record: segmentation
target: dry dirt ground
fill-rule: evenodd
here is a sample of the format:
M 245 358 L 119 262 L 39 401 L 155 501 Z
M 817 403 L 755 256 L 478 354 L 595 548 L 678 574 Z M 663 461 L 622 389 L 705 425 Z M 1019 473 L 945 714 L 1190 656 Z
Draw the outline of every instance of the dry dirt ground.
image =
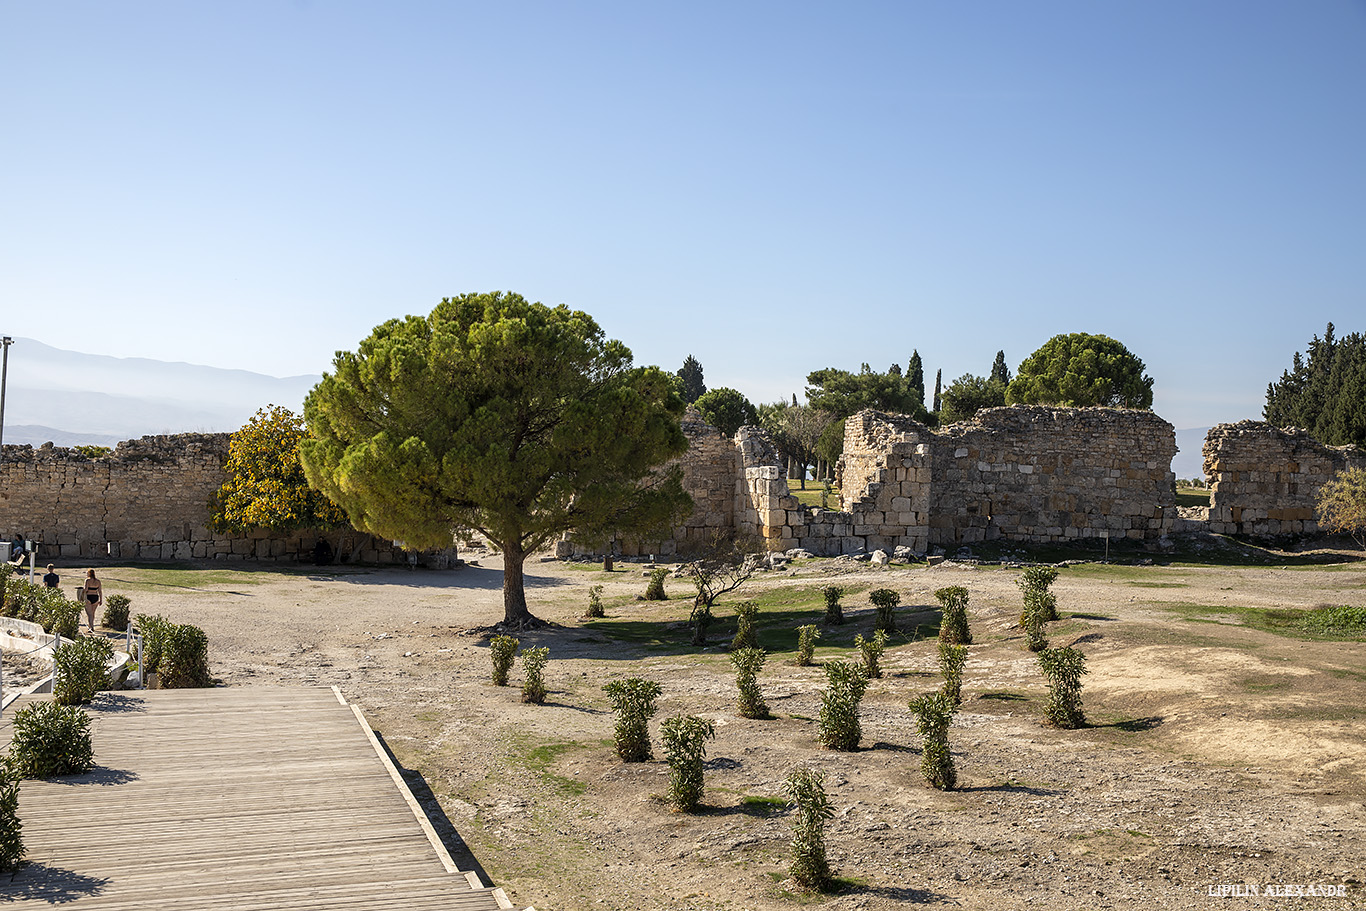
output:
M 502 617 L 499 558 L 475 552 L 479 565 L 444 572 L 356 568 L 278 570 L 104 567 L 106 592 L 130 594 L 134 610 L 202 626 L 210 636 L 213 671 L 228 686 L 336 684 L 364 710 L 422 795 L 429 789 L 484 871 L 520 904 L 545 909 L 879 909 L 926 906 L 977 909 L 1366 907 L 1366 709 L 1366 642 L 1303 639 L 1255 628 L 1248 609 L 1366 604 L 1366 562 L 1331 566 L 1072 566 L 1054 586 L 1064 620 L 1049 625 L 1053 645 L 1077 643 L 1088 658 L 1084 695 L 1089 727 L 1065 732 L 1041 723 L 1045 685 L 1018 629 L 1017 568 L 955 564 L 880 567 L 820 559 L 758 576 L 738 594 L 761 605 L 760 642 L 772 651 L 760 679 L 774 719 L 738 718 L 727 650 L 736 596 L 722 602 L 707 649 L 687 646 L 688 585 L 670 579 L 671 601 L 642 602 L 642 566 L 618 563 L 618 571 L 534 559 L 527 564 L 528 600 L 550 628 L 520 637 L 524 646 L 549 646 L 547 705 L 520 703 L 520 666 L 505 689 L 490 684 L 487 627 Z M 901 592 L 901 628 L 863 702 L 861 750 L 842 754 L 821 749 L 816 735 L 823 671 L 792 664 L 793 628 L 821 617 L 820 586 L 844 584 L 848 623 L 824 631 L 816 662 L 850 654 L 853 635 L 871 631 L 870 588 Z M 909 697 L 938 687 L 932 591 L 948 584 L 968 588 L 974 641 L 964 676 L 964 702 L 950 732 L 960 789 L 943 793 L 924 786 Z M 779 800 L 783 776 L 800 763 L 823 769 L 836 814 L 826 827 L 830 859 L 841 882 L 832 896 L 795 892 L 785 870 L 791 818 Z M 713 720 L 702 808 L 689 816 L 663 803 L 667 777 L 657 723 L 679 711 Z M 616 759 L 604 682 L 627 676 L 648 676 L 664 687 L 653 729 L 656 760 L 627 766 Z M 1348 887 L 1345 897 L 1214 897 L 1220 886 Z M 604 584 L 607 621 L 580 621 L 592 584 Z

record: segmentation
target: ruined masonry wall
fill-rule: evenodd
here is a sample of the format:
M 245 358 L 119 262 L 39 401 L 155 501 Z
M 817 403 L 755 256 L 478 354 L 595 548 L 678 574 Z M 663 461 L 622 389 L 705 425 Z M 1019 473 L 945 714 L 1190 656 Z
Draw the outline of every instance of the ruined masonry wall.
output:
M 5 446 L 0 472 L 0 532 L 7 541 L 17 534 L 39 543 L 39 560 L 110 558 L 132 560 L 208 559 L 280 561 L 310 561 L 317 534 L 307 531 L 285 536 L 262 531 L 246 535 L 218 534 L 208 529 L 210 499 L 223 482 L 229 434 L 180 434 L 120 442 L 109 456 L 90 460 L 74 450 L 54 447 Z M 342 552 L 361 547 L 352 557 L 365 562 L 407 562 L 407 556 L 389 543 L 352 531 L 343 542 Z M 454 551 L 423 556 L 428 565 L 447 565 Z
M 1266 536 L 1318 533 L 1314 508 L 1320 488 L 1340 472 L 1349 468 L 1366 467 L 1366 454 L 1353 447 L 1328 447 L 1310 438 L 1306 431 L 1294 428 L 1281 430 L 1263 422 L 1246 421 L 1218 425 L 1210 429 L 1203 449 L 1205 474 L 1211 488 L 1209 531 L 1216 533 Z

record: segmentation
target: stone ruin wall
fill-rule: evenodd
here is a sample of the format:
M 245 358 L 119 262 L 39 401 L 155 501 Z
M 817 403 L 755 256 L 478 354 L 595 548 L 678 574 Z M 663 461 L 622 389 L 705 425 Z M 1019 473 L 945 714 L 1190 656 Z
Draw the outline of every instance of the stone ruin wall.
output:
M 1310 438 L 1307 431 L 1295 428 L 1279 429 L 1263 422 L 1245 421 L 1217 425 L 1209 431 L 1203 449 L 1205 475 L 1211 489 L 1209 528 L 1212 533 L 1263 536 L 1318 533 L 1314 510 L 1319 489 L 1338 473 L 1349 468 L 1366 467 L 1366 454 L 1352 446 L 1330 448 Z
M 1084 538 L 1126 538 L 1132 541 L 1157 541 L 1170 532 L 1177 516 L 1171 461 L 1177 451 L 1174 426 L 1149 411 L 1107 408 L 1063 408 L 1021 405 L 981 410 L 973 419 L 931 433 L 930 544 L 946 547 L 1000 538 L 1035 543 L 1069 541 Z
M 75 559 L 170 560 L 206 559 L 311 562 L 318 532 L 304 531 L 284 535 L 261 531 L 245 534 L 221 534 L 208 529 L 210 499 L 223 482 L 229 434 L 180 434 L 120 442 L 109 455 L 90 460 L 71 448 L 5 446 L 0 471 L 0 537 L 7 542 L 17 534 L 38 543 L 38 559 L 44 563 Z M 341 533 L 341 552 L 360 562 L 407 562 L 409 556 L 389 543 L 352 530 Z M 427 565 L 450 565 L 453 550 L 421 555 Z
M 970 421 L 934 430 L 907 417 L 865 410 L 846 421 L 844 452 L 838 470 L 843 492 L 839 510 L 803 506 L 788 492 L 786 471 L 775 445 L 761 428 L 744 427 L 729 441 L 690 409 L 683 424 L 691 446 L 681 460 L 684 486 L 697 503 L 693 513 L 665 542 L 617 542 L 620 554 L 672 556 L 720 531 L 752 532 L 770 552 L 802 548 L 820 557 L 905 547 L 917 553 L 999 539 L 1037 543 L 1107 537 L 1143 542 L 1158 541 L 1171 530 L 1177 515 L 1170 462 L 1176 451 L 1173 425 L 1146 411 L 1014 406 L 985 410 Z M 602 550 L 562 543 L 560 556 Z

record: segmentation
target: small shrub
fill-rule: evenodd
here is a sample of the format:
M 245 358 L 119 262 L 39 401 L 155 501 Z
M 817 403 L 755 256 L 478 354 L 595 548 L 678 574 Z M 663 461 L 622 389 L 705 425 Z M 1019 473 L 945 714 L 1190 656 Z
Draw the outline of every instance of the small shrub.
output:
M 516 638 L 505 635 L 498 635 L 491 638 L 489 643 L 492 666 L 492 682 L 497 686 L 508 686 L 508 676 L 516 656 L 520 642 Z
M 108 664 L 113 655 L 113 648 L 106 639 L 91 637 L 83 637 L 53 650 L 54 681 L 53 686 L 54 701 L 61 705 L 89 704 L 98 691 L 110 689 Z
M 1049 643 L 1046 634 L 1047 605 L 1039 597 L 1027 599 L 1022 618 L 1022 623 L 1026 636 L 1026 647 L 1032 652 L 1040 652 L 1048 647 Z
M 12 718 L 13 736 L 5 763 L 10 774 L 18 778 L 39 779 L 84 773 L 95 767 L 89 717 L 79 707 L 58 705 L 54 702 L 33 702 L 16 712 Z
M 737 630 L 731 644 L 731 649 L 735 650 L 747 648 L 754 649 L 759 648 L 755 623 L 759 608 L 751 601 L 744 601 L 737 604 L 736 611 Z
M 1058 571 L 1055 567 L 1033 566 L 1024 569 L 1016 582 L 1022 593 L 1024 604 L 1021 620 L 1021 627 L 1026 626 L 1028 616 L 1032 609 L 1041 612 L 1044 622 L 1058 621 L 1057 605 L 1056 597 L 1049 589 L 1058 576 Z
M 203 630 L 196 626 L 185 624 L 169 624 L 164 633 L 159 664 L 160 685 L 164 688 L 192 688 L 213 686 L 208 663 L 208 639 Z
M 842 625 L 844 621 L 840 600 L 845 593 L 844 587 L 837 585 L 827 585 L 821 589 L 825 602 L 825 614 L 823 622 L 827 625 Z
M 923 739 L 921 770 L 928 784 L 940 790 L 952 790 L 956 783 L 956 773 L 948 743 L 948 732 L 956 706 L 954 700 L 942 693 L 924 694 L 909 702 L 909 706 L 916 715 L 918 731 Z
M 869 679 L 882 678 L 882 672 L 880 666 L 880 659 L 885 649 L 888 639 L 887 635 L 882 629 L 876 629 L 873 634 L 871 639 L 866 639 L 860 634 L 856 635 L 854 642 L 855 647 L 859 649 L 864 663 L 865 675 Z
M 868 680 L 860 666 L 852 662 L 840 660 L 829 662 L 823 665 L 827 680 L 827 687 L 823 694 L 819 722 L 819 738 L 821 743 L 829 749 L 844 751 L 856 751 L 861 735 L 859 705 L 867 686 Z
M 617 715 L 614 733 L 617 753 L 624 762 L 642 762 L 653 758 L 648 730 L 648 720 L 656 713 L 655 701 L 662 691 L 658 683 L 642 678 L 631 677 L 609 683 L 603 687 L 609 698 Z
M 1081 677 L 1087 673 L 1084 654 L 1070 647 L 1046 649 L 1039 653 L 1038 660 L 1041 668 L 1048 680 L 1049 697 L 1045 707 L 1045 716 L 1049 722 L 1059 727 L 1070 729 L 1082 727 L 1085 723 L 1081 695 Z
M 750 647 L 731 651 L 730 660 L 736 672 L 736 681 L 739 713 L 742 717 L 760 719 L 769 718 L 769 708 L 763 700 L 757 677 L 766 660 L 766 651 Z
M 126 631 L 129 621 L 130 598 L 121 594 L 111 595 L 105 599 L 105 607 L 101 620 L 101 626 L 120 632 Z
M 894 609 L 900 602 L 900 594 L 891 589 L 882 588 L 870 592 L 869 598 L 876 608 L 876 614 L 875 629 L 889 633 L 895 633 L 897 629 L 895 624 Z
M 30 622 L 40 622 L 39 613 L 42 602 L 43 588 L 32 584 L 21 578 L 7 579 L 6 594 L 6 615 Z
M 711 722 L 695 716 L 678 714 L 668 718 L 662 723 L 661 731 L 666 758 L 670 767 L 668 799 L 677 809 L 687 812 L 695 808 L 702 796 L 704 784 L 703 761 L 706 755 L 705 741 L 714 737 L 715 729 Z
M 942 691 L 955 705 L 961 704 L 961 693 L 962 673 L 967 657 L 967 646 L 939 642 L 938 647 L 939 664 L 944 681 Z
M 56 590 L 44 589 L 38 599 L 37 618 L 47 632 L 55 634 L 67 639 L 75 639 L 80 633 L 82 610 L 80 605 L 67 599 Z
M 798 645 L 795 662 L 797 666 L 812 666 L 816 640 L 820 639 L 820 632 L 816 625 L 803 625 L 798 628 Z
M 589 590 L 589 606 L 584 616 L 587 618 L 601 618 L 605 617 L 605 613 L 601 598 L 602 593 L 604 589 L 604 585 L 599 584 L 592 586 Z
M 140 664 L 145 674 L 158 673 L 166 633 L 173 624 L 159 615 L 139 615 L 135 616 L 134 624 L 142 636 L 142 653 L 139 657 Z
M 0 872 L 16 869 L 26 853 L 22 838 L 22 824 L 18 816 L 19 790 L 19 780 L 0 769 Z
M 1329 637 L 1351 637 L 1366 634 L 1366 607 L 1337 606 L 1316 608 L 1306 613 L 1301 621 L 1301 628 L 1309 633 Z
M 521 653 L 524 675 L 524 682 L 522 690 L 522 702 L 539 705 L 544 703 L 547 693 L 544 681 L 543 672 L 548 659 L 549 647 L 527 648 Z
M 706 644 L 707 631 L 713 619 L 710 605 L 700 600 L 694 604 L 690 619 L 693 628 L 692 645 L 701 646 Z
M 664 587 L 664 580 L 671 571 L 667 568 L 657 568 L 650 572 L 649 580 L 644 597 L 647 601 L 667 600 L 668 597 Z
M 815 891 L 824 891 L 831 883 L 831 873 L 824 845 L 824 827 L 826 821 L 835 815 L 825 792 L 823 773 L 809 768 L 798 768 L 789 773 L 784 782 L 784 789 L 795 808 L 792 839 L 790 849 L 789 873 L 800 887 Z
M 941 606 L 941 618 L 939 634 L 939 641 L 961 645 L 971 645 L 972 641 L 967 618 L 968 592 L 963 586 L 949 586 L 935 591 L 934 596 Z

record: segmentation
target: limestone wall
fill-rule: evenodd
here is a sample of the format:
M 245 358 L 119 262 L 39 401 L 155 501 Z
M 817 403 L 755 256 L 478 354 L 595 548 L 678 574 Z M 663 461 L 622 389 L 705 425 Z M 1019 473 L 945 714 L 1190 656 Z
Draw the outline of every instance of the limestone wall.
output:
M 869 517 L 855 532 L 864 531 L 882 547 L 895 540 L 922 552 L 926 546 L 954 546 L 1001 538 L 1035 543 L 1107 536 L 1153 541 L 1168 533 L 1176 517 L 1170 462 L 1176 451 L 1173 426 L 1150 412 L 1098 408 L 1082 409 L 1014 406 L 982 410 L 972 420 L 934 430 L 905 417 L 865 411 L 847 421 L 843 473 L 844 508 Z
M 1318 533 L 1314 510 L 1319 489 L 1336 474 L 1348 468 L 1366 467 L 1366 454 L 1353 447 L 1328 447 L 1310 438 L 1307 431 L 1294 428 L 1278 429 L 1264 422 L 1246 421 L 1218 425 L 1210 429 L 1203 449 L 1205 474 L 1211 488 L 1209 528 L 1213 533 L 1267 536 Z
M 120 442 L 109 456 L 89 460 L 75 450 L 53 447 L 5 446 L 0 472 L 0 534 L 6 542 L 17 535 L 39 543 L 38 556 L 43 561 L 108 558 L 130 560 L 210 559 L 284 561 L 311 560 L 317 534 L 309 531 L 284 536 L 263 531 L 245 535 L 218 534 L 208 529 L 209 501 L 224 480 L 223 467 L 228 451 L 228 434 L 180 434 Z M 354 531 L 341 534 L 339 551 L 363 562 L 407 562 L 408 556 L 388 542 Z M 423 564 L 449 566 L 454 550 L 422 555 Z
M 1174 479 L 1170 465 L 1176 451 L 1174 426 L 1149 411 L 1105 408 L 1059 408 L 1019 405 L 981 410 L 971 421 L 948 426 L 934 434 L 932 480 L 929 502 L 931 543 L 943 546 L 998 538 L 1035 543 L 1101 537 L 1157 540 L 1169 532 L 1176 518 Z

